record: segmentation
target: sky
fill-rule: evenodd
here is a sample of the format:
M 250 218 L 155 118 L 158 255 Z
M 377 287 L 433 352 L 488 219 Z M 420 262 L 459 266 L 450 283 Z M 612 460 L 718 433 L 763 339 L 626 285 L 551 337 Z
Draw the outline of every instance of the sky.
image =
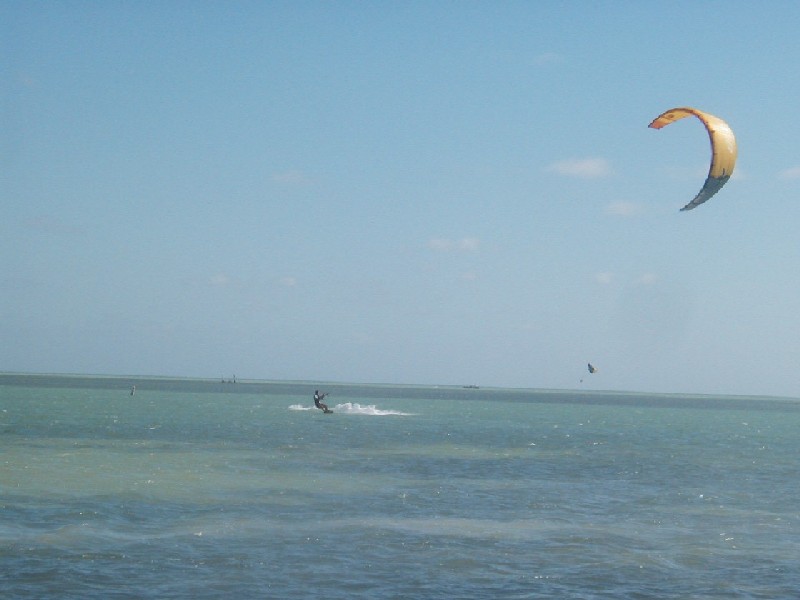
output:
M 796 116 L 800 89 L 800 6 L 793 2 L 266 2 L 7 2 L 0 3 L 0 207 L 0 371 L 480 386 L 800 397 L 800 151 Z M 679 211 L 702 187 L 710 161 L 709 138 L 698 119 L 685 119 L 659 131 L 646 127 L 658 114 L 678 105 L 699 108 L 727 120 L 736 135 L 740 154 L 733 178 L 715 197 L 691 212 Z

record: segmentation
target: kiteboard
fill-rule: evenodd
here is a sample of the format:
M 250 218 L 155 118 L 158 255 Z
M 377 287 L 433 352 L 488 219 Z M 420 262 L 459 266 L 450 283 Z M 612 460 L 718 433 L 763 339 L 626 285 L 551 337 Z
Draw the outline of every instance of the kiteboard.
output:
M 325 409 L 323 412 L 325 413 L 323 414 L 333 414 L 334 411 L 333 411 L 329 409 Z

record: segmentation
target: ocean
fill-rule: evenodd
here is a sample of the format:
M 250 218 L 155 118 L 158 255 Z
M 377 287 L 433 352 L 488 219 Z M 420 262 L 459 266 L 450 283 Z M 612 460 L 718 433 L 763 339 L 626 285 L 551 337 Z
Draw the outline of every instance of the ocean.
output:
M 412 599 L 459 598 L 694 599 L 794 599 L 800 595 L 800 401 L 790 399 L 414 386 L 389 386 L 139 378 L 47 376 L 0 374 L 0 597 L 7 599 L 239 598 Z M 313 389 L 327 390 L 331 416 L 313 408 Z

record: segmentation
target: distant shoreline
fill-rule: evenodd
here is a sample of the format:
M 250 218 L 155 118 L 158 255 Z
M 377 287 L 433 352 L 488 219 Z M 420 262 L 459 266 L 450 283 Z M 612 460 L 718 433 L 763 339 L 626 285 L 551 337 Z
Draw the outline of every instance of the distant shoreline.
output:
M 93 389 L 116 389 L 129 391 L 134 384 L 138 394 L 149 390 L 180 391 L 200 393 L 263 394 L 280 394 L 292 396 L 304 396 L 321 387 L 333 395 L 384 398 L 414 398 L 436 400 L 464 400 L 485 399 L 487 395 L 509 402 L 560 403 L 641 406 L 667 406 L 671 407 L 744 409 L 756 406 L 761 409 L 800 410 L 800 398 L 746 395 L 660 393 L 599 390 L 528 388 L 504 388 L 451 385 L 351 383 L 320 381 L 294 381 L 238 379 L 234 382 L 221 378 L 209 378 L 166 376 L 105 375 L 4 372 L 0 374 L 0 386 L 88 388 Z

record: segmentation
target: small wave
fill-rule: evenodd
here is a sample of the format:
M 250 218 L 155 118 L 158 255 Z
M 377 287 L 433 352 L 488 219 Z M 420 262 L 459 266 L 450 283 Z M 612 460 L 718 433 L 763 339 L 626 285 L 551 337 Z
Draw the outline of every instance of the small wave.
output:
M 374 405 L 369 405 L 363 406 L 358 403 L 348 403 L 338 404 L 334 407 L 335 412 L 340 412 L 346 414 L 355 414 L 373 416 L 412 416 L 412 414 L 394 410 L 387 410 L 379 409 Z
M 358 403 L 347 402 L 347 403 L 338 404 L 333 407 L 334 412 L 345 414 L 375 416 L 413 416 L 413 413 L 405 413 L 400 411 L 379 409 L 374 405 L 367 405 L 363 406 Z M 299 404 L 295 404 L 288 407 L 289 410 L 302 411 L 307 411 L 318 410 L 313 406 L 307 406 Z

